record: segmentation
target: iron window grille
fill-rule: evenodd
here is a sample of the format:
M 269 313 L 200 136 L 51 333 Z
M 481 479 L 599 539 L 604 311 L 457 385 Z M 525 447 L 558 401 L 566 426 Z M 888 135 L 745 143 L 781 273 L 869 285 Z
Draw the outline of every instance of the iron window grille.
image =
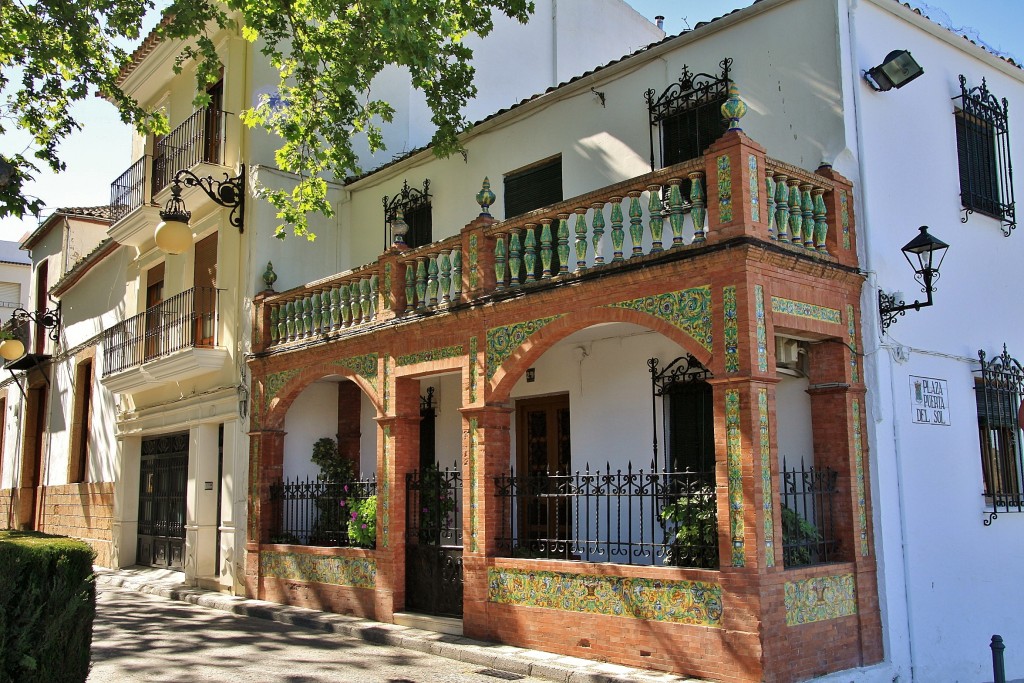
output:
M 1022 434 L 1020 420 L 1022 401 L 1024 394 L 1024 370 L 1019 362 L 1010 356 L 1004 343 L 1003 353 L 988 361 L 984 350 L 979 350 L 980 374 L 975 384 L 981 460 L 985 488 L 984 493 L 986 505 L 990 507 L 983 522 L 987 527 L 1002 512 L 1024 512 L 1024 496 L 1022 492 L 1024 461 L 1022 457 Z
M 349 526 L 358 516 L 358 508 L 363 502 L 376 495 L 377 486 L 375 477 L 363 478 L 349 482 L 338 482 L 306 477 L 283 479 L 270 485 L 270 497 L 274 520 L 269 542 L 307 546 L 340 547 L 358 545 L 350 539 Z
M 952 99 L 961 101 L 955 111 L 956 132 L 961 198 L 964 213 L 961 220 L 966 223 L 972 213 L 976 212 L 1001 220 L 1003 234 L 1007 237 L 1016 226 L 1010 150 L 1008 135 L 1008 104 L 1006 98 L 999 100 L 990 93 L 984 77 L 979 87 L 968 88 L 966 76 L 959 75 L 961 95 Z
M 562 186 L 562 162 L 561 155 L 553 158 L 507 174 L 504 178 L 504 195 L 505 217 L 507 219 L 562 201 L 563 197 Z
M 721 74 L 717 77 L 704 73 L 693 74 L 685 64 L 679 81 L 672 84 L 656 97 L 655 89 L 649 89 L 645 93 L 649 116 L 651 169 L 656 170 L 655 159 L 654 128 L 659 128 L 661 162 L 664 167 L 699 157 L 708 146 L 726 132 L 728 125 L 721 113 L 721 105 L 727 100 L 732 58 L 725 58 L 720 62 Z
M 830 468 L 807 467 L 802 458 L 799 467 L 789 468 L 784 457 L 780 477 L 780 500 L 782 507 L 783 555 L 784 565 L 786 569 L 833 562 L 839 559 L 839 542 L 836 537 L 835 510 L 838 474 Z
M 502 524 L 497 539 L 498 548 L 511 557 L 606 563 L 645 565 L 657 564 L 718 569 L 717 503 L 714 472 L 664 472 L 635 469 L 630 462 L 625 469 L 612 470 L 608 463 L 604 470 L 593 470 L 587 465 L 584 471 L 518 474 L 513 470 L 496 478 L 496 494 L 499 500 Z M 527 528 L 547 528 L 547 533 L 526 533 Z
M 714 444 L 712 390 L 707 380 L 713 376 L 691 353 L 677 358 L 659 370 L 660 359 L 651 357 L 647 362 L 652 384 L 652 413 L 653 461 L 657 464 L 659 457 L 657 414 L 657 398 L 661 397 L 666 449 L 664 467 L 669 471 L 710 471 L 714 469 Z
M 391 227 L 398 209 L 402 209 L 404 222 L 410 227 L 404 238 L 407 247 L 414 248 L 432 243 L 432 211 L 429 179 L 424 179 L 422 189 L 411 187 L 404 180 L 402 190 L 392 197 L 385 195 L 382 199 L 384 211 L 384 248 L 386 251 L 393 241 Z

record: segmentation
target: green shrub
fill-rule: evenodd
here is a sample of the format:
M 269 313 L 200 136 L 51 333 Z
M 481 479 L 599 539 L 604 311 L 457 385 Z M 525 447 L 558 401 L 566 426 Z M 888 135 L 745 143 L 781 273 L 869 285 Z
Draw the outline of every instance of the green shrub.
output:
M 664 561 L 666 565 L 715 569 L 719 566 L 717 515 L 717 502 L 714 487 L 704 485 L 689 495 L 682 496 L 675 501 L 666 505 L 661 512 L 661 523 L 670 536 L 670 545 Z
M 803 518 L 795 511 L 783 505 L 782 510 L 782 519 L 784 550 L 784 567 L 789 568 L 809 565 L 816 562 L 817 554 L 815 550 L 822 542 L 822 535 L 816 526 Z
M 369 548 L 375 547 L 376 537 L 377 496 L 373 495 L 361 501 L 355 502 L 352 507 L 351 518 L 348 523 L 348 535 L 350 542 L 354 545 Z
M 86 542 L 34 532 L 0 531 L 0 681 L 16 681 L 20 683 L 76 683 L 85 681 L 89 671 L 92 629 L 95 612 L 95 588 L 92 566 L 95 553 Z

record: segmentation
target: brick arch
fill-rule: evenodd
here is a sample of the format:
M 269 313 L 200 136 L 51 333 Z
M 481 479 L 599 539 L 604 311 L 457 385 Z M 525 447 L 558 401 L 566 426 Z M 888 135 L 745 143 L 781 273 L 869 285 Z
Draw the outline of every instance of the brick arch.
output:
M 307 387 L 317 380 L 329 376 L 341 376 L 354 382 L 370 400 L 378 415 L 383 415 L 383 405 L 376 389 L 362 376 L 350 369 L 330 363 L 321 363 L 305 368 L 287 381 L 272 399 L 262 418 L 260 428 L 266 430 L 283 429 L 286 417 L 292 403 Z
M 507 401 L 514 385 L 530 366 L 557 343 L 574 332 L 602 323 L 632 323 L 659 333 L 683 347 L 705 366 L 710 366 L 713 354 L 702 346 L 690 335 L 660 318 L 647 313 L 630 309 L 613 307 L 598 307 L 569 313 L 546 325 L 533 334 L 504 361 L 489 385 L 488 402 L 501 403 Z

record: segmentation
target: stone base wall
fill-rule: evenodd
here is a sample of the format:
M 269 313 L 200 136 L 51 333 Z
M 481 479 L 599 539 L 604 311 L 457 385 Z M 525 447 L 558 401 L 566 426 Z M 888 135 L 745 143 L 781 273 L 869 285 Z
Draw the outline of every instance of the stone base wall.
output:
M 113 482 L 71 484 L 45 487 L 42 492 L 42 508 L 39 520 L 39 531 L 77 538 L 89 543 L 96 552 L 95 564 L 105 567 L 112 567 L 112 541 L 114 486 Z

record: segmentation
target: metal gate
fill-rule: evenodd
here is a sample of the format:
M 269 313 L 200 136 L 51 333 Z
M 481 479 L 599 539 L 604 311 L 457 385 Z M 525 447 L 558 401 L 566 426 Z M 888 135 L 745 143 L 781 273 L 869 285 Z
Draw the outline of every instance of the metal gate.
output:
M 461 617 L 463 610 L 463 579 L 462 474 L 454 469 L 439 470 L 435 465 L 407 474 L 406 605 L 407 610 L 442 616 Z
M 137 564 L 172 569 L 183 569 L 188 451 L 188 433 L 184 433 L 143 440 L 142 445 L 139 500 L 139 518 Z

